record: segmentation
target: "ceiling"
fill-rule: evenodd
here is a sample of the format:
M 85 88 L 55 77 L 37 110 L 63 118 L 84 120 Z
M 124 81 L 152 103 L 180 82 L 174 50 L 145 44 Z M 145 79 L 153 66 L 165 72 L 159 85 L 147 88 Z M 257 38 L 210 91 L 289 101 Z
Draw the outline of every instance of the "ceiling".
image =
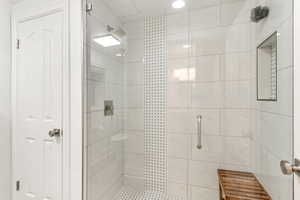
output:
M 161 15 L 165 13 L 175 12 L 179 10 L 177 10 L 173 9 L 171 5 L 174 0 L 103 0 L 106 4 L 112 11 L 114 15 L 118 17 L 121 21 L 125 21 L 132 20 L 146 16 Z

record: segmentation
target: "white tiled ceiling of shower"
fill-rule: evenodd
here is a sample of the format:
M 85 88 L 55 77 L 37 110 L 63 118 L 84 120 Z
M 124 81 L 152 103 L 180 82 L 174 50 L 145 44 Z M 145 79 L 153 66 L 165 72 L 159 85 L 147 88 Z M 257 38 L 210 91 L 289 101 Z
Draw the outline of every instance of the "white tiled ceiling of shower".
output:
M 201 7 L 205 7 L 217 4 L 221 0 L 185 0 L 187 5 L 185 8 L 177 10 L 172 8 L 172 2 L 175 0 L 103 0 L 116 16 L 122 21 L 126 21 L 135 20 L 147 16 L 160 15 L 166 13 L 181 12 L 190 7 L 196 9 Z

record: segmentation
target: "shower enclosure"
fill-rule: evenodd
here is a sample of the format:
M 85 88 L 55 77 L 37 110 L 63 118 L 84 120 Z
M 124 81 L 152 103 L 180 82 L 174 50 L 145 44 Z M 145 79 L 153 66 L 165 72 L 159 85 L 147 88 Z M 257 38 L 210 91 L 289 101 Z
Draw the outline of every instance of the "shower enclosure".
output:
M 293 200 L 293 177 L 281 174 L 280 160 L 293 160 L 293 0 L 287 0 L 127 0 L 86 0 L 87 9 L 84 22 L 86 26 L 85 129 L 85 200 L 92 200 L 151 199 L 214 200 L 219 199 L 219 189 L 216 169 L 239 170 L 253 172 L 274 200 Z M 263 19 L 251 21 L 251 10 L 258 6 L 266 6 L 270 13 Z M 265 40 L 275 34 L 276 38 L 263 46 Z M 270 74 L 267 78 L 257 72 Z M 263 98 L 258 97 L 258 91 L 262 91 Z

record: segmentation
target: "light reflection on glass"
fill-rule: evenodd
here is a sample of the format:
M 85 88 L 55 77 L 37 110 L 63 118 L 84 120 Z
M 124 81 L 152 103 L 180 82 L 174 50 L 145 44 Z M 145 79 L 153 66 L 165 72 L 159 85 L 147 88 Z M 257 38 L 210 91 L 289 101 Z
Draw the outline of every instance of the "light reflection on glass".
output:
M 178 80 L 179 81 L 194 81 L 195 79 L 196 73 L 196 69 L 194 68 L 181 68 L 179 69 L 175 69 L 173 72 L 173 78 Z

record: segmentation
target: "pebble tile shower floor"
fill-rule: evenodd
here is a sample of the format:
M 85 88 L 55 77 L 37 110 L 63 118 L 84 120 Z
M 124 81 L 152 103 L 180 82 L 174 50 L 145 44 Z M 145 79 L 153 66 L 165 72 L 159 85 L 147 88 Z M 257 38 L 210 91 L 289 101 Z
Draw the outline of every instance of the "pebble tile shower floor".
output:
M 120 191 L 115 197 L 114 200 L 185 200 L 182 198 L 174 197 L 165 195 L 165 194 L 150 191 L 140 192 L 136 191 L 131 188 L 127 187 L 123 187 Z

